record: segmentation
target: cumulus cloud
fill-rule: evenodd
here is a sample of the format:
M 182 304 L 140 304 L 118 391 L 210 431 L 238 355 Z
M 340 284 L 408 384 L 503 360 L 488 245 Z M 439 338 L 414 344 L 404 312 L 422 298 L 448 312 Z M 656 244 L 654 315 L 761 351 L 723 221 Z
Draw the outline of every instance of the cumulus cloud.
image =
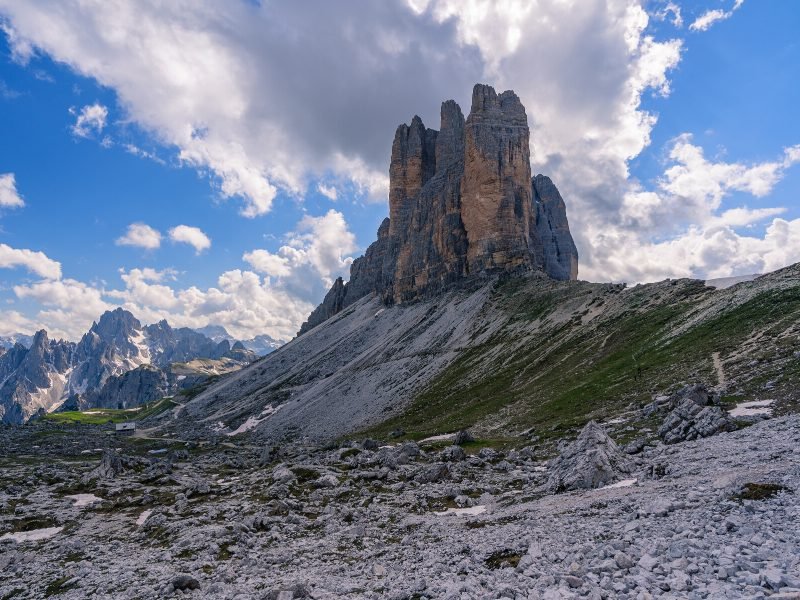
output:
M 126 234 L 116 240 L 116 244 L 122 246 L 132 246 L 150 250 L 156 249 L 160 247 L 162 235 L 159 231 L 144 223 L 133 223 L 128 226 Z
M 720 21 L 725 20 L 733 16 L 734 11 L 741 7 L 744 1 L 745 0 L 735 0 L 733 7 L 728 11 L 720 9 L 712 9 L 705 12 L 699 16 L 689 25 L 689 29 L 693 31 L 706 31 L 714 24 Z
M 295 230 L 285 236 L 286 244 L 280 247 L 276 253 L 258 249 L 244 254 L 242 258 L 256 271 L 275 279 L 277 284 L 306 301 L 318 301 L 338 276 L 347 277 L 347 272 L 353 259 L 350 255 L 357 250 L 356 238 L 349 230 L 343 214 L 331 208 L 325 215 L 318 217 L 306 215 L 298 224 Z
M 71 114 L 76 115 L 76 121 L 71 129 L 74 135 L 81 137 L 88 137 L 94 134 L 100 134 L 106 125 L 108 114 L 108 108 L 96 102 L 95 104 L 83 106 L 79 111 L 73 108 L 70 109 Z
M 41 326 L 18 311 L 10 310 L 0 310 L 0 335 L 4 336 L 8 336 L 20 333 L 32 333 L 42 328 Z
M 592 227 L 584 234 L 590 237 L 594 255 L 589 265 L 582 268 L 584 277 L 595 280 L 607 279 L 641 282 L 679 276 L 707 278 L 770 271 L 800 260 L 800 220 L 788 221 L 774 217 L 785 212 L 785 207 L 725 207 L 725 201 L 733 192 L 743 192 L 758 198 L 767 197 L 784 176 L 787 169 L 800 161 L 800 146 L 788 147 L 776 160 L 750 164 L 708 160 L 701 147 L 694 144 L 690 135 L 684 134 L 672 141 L 668 156 L 669 161 L 655 188 L 651 190 L 633 184 L 624 196 L 620 213 L 621 227 L 612 228 Z M 736 229 L 749 228 L 770 220 L 761 238 L 753 234 L 744 235 Z
M 171 269 L 137 268 L 119 270 L 121 286 L 106 287 L 70 279 L 41 281 L 13 286 L 18 299 L 42 305 L 35 319 L 14 319 L 18 331 L 27 333 L 43 324 L 57 335 L 76 340 L 103 311 L 119 306 L 129 310 L 145 323 L 166 319 L 174 326 L 201 327 L 211 324 L 223 325 L 233 335 L 245 340 L 263 332 L 279 339 L 291 338 L 336 277 L 345 275 L 352 261 L 351 254 L 358 249 L 342 213 L 331 210 L 320 216 L 305 215 L 284 238 L 285 243 L 275 254 L 260 248 L 244 254 L 243 259 L 253 270 L 231 269 L 219 275 L 216 285 L 203 290 L 194 286 L 181 286 L 181 274 Z M 4 249 L 0 244 L 0 266 L 4 266 Z
M 5 208 L 15 208 L 24 206 L 24 202 L 16 188 L 15 174 L 11 173 L 7 173 L 5 174 L 0 174 L 0 207 Z
M 0 242 L 0 268 L 12 268 L 21 267 L 26 269 L 31 273 L 49 280 L 58 280 L 61 276 L 61 264 L 58 262 L 49 258 L 43 252 L 26 249 L 19 249 L 13 248 Z
M 683 26 L 683 19 L 680 6 L 672 2 L 667 2 L 662 9 L 655 12 L 654 14 L 655 18 L 661 21 L 669 19 L 675 27 L 679 28 Z
M 37 321 L 43 324 L 52 336 L 70 339 L 78 339 L 103 312 L 114 307 L 102 299 L 102 290 L 91 285 L 72 279 L 39 281 L 35 283 L 14 286 L 13 291 L 19 299 L 34 302 L 44 307 L 37 315 Z
M 654 36 L 648 24 L 653 16 L 681 27 L 683 18 L 675 2 L 652 3 L 636 0 L 493 2 L 486 0 L 417 0 L 352 4 L 310 3 L 114 2 L 95 0 L 42 0 L 34 4 L 0 0 L 11 50 L 27 60 L 39 51 L 114 90 L 127 119 L 137 123 L 165 148 L 176 148 L 179 162 L 212 176 L 222 198 L 240 197 L 242 215 L 252 218 L 269 212 L 278 193 L 298 197 L 323 177 L 325 189 L 354 189 L 366 197 L 385 202 L 391 136 L 397 124 L 418 112 L 428 126 L 437 127 L 440 101 L 453 97 L 468 112 L 470 86 L 479 81 L 517 92 L 528 110 L 534 171 L 550 175 L 563 193 L 581 257 L 581 278 L 642 281 L 687 274 L 725 275 L 738 269 L 767 270 L 795 258 L 797 223 L 779 218 L 781 207 L 734 206 L 727 202 L 734 192 L 765 198 L 800 156 L 800 147 L 791 147 L 775 160 L 752 164 L 745 159 L 729 162 L 711 160 L 687 134 L 669 144 L 663 175 L 652 183 L 633 180 L 628 164 L 647 147 L 658 116 L 642 107 L 643 97 L 669 97 L 670 75 L 683 58 L 683 40 Z M 255 249 L 242 256 L 249 269 L 228 269 L 210 289 L 202 290 L 133 269 L 123 274 L 124 289 L 106 291 L 104 297 L 138 310 L 144 319 L 166 316 L 178 324 L 222 323 L 233 331 L 290 336 L 336 275 L 345 274 L 356 245 L 341 213 L 305 218 L 277 250 Z M 741 227 L 766 226 L 759 237 L 753 228 L 743 235 Z
M 211 247 L 211 240 L 200 228 L 184 225 L 179 225 L 169 230 L 169 236 L 172 241 L 178 243 L 184 243 L 192 246 L 195 250 L 196 254 L 199 254 Z
M 310 3 L 188 2 L 162 2 L 49 0 L 31 4 L 0 0 L 0 10 L 8 16 L 9 42 L 16 51 L 29 54 L 36 48 L 115 91 L 128 116 L 163 142 L 176 147 L 181 162 L 213 175 L 221 196 L 242 198 L 242 214 L 251 218 L 268 212 L 278 191 L 299 197 L 312 177 L 329 171 L 350 178 L 339 166 L 354 163 L 362 168 L 351 176 L 359 189 L 385 202 L 386 178 L 389 154 L 388 142 L 397 124 L 408 119 L 418 105 L 435 122 L 439 103 L 455 90 L 468 90 L 481 74 L 481 62 L 474 49 L 456 43 L 453 25 L 417 15 L 402 1 L 339 5 L 322 0 Z
M 338 192 L 335 186 L 326 185 L 320 182 L 317 187 L 319 193 L 331 200 L 336 201 L 338 196 Z

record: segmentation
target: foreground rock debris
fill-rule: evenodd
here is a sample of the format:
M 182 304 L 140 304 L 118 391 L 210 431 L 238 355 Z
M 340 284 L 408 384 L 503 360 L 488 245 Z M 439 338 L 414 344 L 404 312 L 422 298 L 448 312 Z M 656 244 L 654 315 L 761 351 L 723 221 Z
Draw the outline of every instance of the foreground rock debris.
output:
M 57 428 L 48 424 L 0 429 L 0 598 L 155 598 L 159 597 L 238 598 L 791 598 L 800 594 L 800 417 L 794 415 L 764 420 L 740 430 L 671 445 L 653 439 L 635 456 L 624 456 L 599 425 L 590 423 L 556 461 L 543 448 L 496 449 L 452 446 L 450 442 L 374 444 L 372 440 L 325 448 L 289 444 L 269 452 L 273 462 L 263 465 L 264 448 L 247 440 L 202 445 L 131 438 L 112 440 L 119 452 L 102 454 L 110 439 L 102 427 Z M 603 487 L 550 494 L 547 487 L 556 477 L 563 487 Z M 98 465 L 115 476 L 85 479 Z M 101 498 L 90 503 L 74 502 L 77 493 Z

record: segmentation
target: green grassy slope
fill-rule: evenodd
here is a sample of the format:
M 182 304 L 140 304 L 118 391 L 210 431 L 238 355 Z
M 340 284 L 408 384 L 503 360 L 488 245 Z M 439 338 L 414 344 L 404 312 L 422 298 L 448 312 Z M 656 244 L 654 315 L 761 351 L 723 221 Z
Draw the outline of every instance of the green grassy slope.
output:
M 412 438 L 476 426 L 484 435 L 501 438 L 534 427 L 541 436 L 548 437 L 584 423 L 589 419 L 606 419 L 650 401 L 652 396 L 689 382 L 719 383 L 711 355 L 718 352 L 724 366 L 728 392 L 740 400 L 764 397 L 765 390 L 794 402 L 800 381 L 800 278 L 777 285 L 753 284 L 746 295 L 724 290 L 714 291 L 695 280 L 675 280 L 624 290 L 619 286 L 584 283 L 545 283 L 525 278 L 499 284 L 485 313 L 486 320 L 502 324 L 485 340 L 478 334 L 488 330 L 486 324 L 476 324 L 475 344 L 462 349 L 459 357 L 416 397 L 405 412 L 363 433 L 381 437 L 400 427 Z

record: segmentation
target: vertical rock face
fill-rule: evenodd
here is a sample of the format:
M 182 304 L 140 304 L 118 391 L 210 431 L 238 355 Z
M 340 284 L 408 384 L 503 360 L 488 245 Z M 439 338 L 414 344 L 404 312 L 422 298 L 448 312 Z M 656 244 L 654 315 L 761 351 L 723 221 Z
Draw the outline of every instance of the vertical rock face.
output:
M 349 283 L 339 279 L 299 331 L 303 333 L 366 295 L 378 294 L 387 305 L 431 295 L 460 280 L 510 270 L 540 270 L 557 280 L 577 279 L 578 255 L 568 226 L 565 204 L 554 184 L 542 174 L 531 178 L 529 131 L 525 109 L 513 90 L 497 94 L 491 86 L 479 84 L 473 90 L 471 111 L 466 121 L 459 106 L 452 99 L 442 103 L 440 131 L 427 128 L 418 116 L 396 129 L 390 165 L 389 218 L 384 220 L 378 231 L 378 239 L 352 264 Z
M 473 91 L 471 112 L 466 122 L 464 174 L 461 187 L 462 218 L 468 239 L 468 265 L 470 272 L 496 268 L 506 269 L 537 264 L 537 258 L 530 248 L 531 202 L 531 178 L 528 125 L 524 108 L 514 92 L 508 91 L 498 95 L 490 86 L 476 85 Z
M 539 174 L 534 177 L 532 183 L 532 193 L 535 210 L 536 232 L 543 248 L 543 266 L 546 273 L 555 280 L 572 280 L 577 279 L 578 265 L 578 253 L 569 229 L 566 212 L 566 206 L 558 190 L 549 177 Z

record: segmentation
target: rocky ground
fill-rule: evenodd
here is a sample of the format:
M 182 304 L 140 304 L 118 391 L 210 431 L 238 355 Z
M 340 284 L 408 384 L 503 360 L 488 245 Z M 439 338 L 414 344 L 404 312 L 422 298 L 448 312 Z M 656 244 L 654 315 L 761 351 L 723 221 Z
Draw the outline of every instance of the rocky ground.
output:
M 464 438 L 460 447 L 445 439 L 417 443 L 360 441 L 323 449 L 299 446 L 265 447 L 235 437 L 199 444 L 155 439 L 117 438 L 101 426 L 57 426 L 45 423 L 0 431 L 0 598 L 148 598 L 181 595 L 198 598 L 800 598 L 800 416 L 789 414 L 704 438 L 667 445 L 655 439 L 628 445 L 626 456 L 605 435 L 603 427 L 589 426 L 571 446 L 561 443 L 560 452 L 537 444 L 536 436 L 516 448 L 492 449 Z M 583 485 L 603 485 L 598 489 L 570 489 Z

